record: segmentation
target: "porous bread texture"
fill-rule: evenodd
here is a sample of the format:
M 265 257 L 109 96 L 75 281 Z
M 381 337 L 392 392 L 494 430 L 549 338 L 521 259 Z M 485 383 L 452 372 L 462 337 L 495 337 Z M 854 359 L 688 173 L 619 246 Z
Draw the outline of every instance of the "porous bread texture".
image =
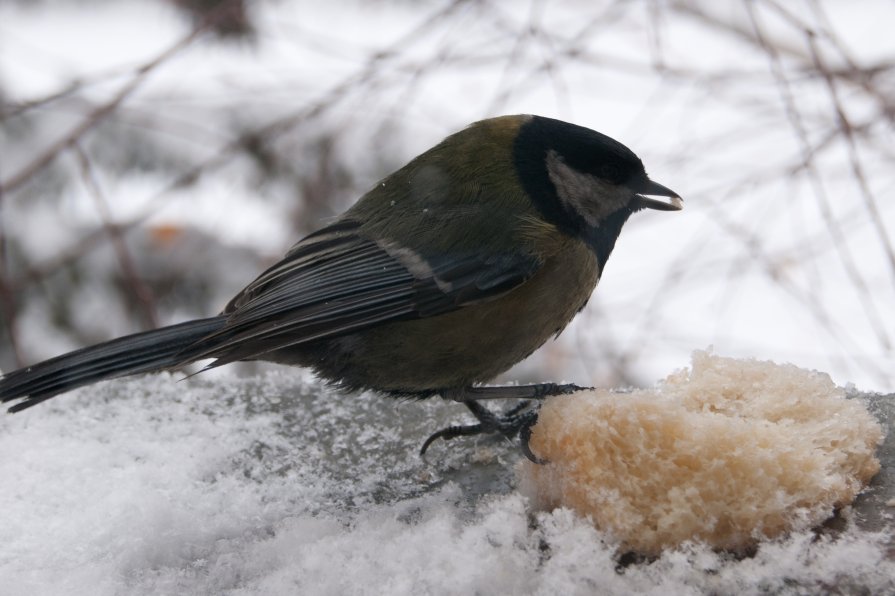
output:
M 848 399 L 826 374 L 763 361 L 721 357 L 699 350 L 692 356 L 692 370 L 675 371 L 654 389 L 620 393 L 598 390 L 551 398 L 542 407 L 529 444 L 534 453 L 550 462 L 542 466 L 525 461 L 520 470 L 520 487 L 542 508 L 568 507 L 591 519 L 596 526 L 614 535 L 623 550 L 650 554 L 691 541 L 701 541 L 720 549 L 739 551 L 784 532 L 812 527 L 831 516 L 834 509 L 848 504 L 881 467 L 874 454 L 883 437 L 882 427 L 858 399 Z

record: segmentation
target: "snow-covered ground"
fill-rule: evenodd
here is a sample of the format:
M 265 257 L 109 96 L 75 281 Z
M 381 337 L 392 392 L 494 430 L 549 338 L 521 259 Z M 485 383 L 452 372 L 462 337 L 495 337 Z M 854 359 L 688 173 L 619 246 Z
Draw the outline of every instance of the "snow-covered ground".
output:
M 432 446 L 425 462 L 415 453 L 428 432 L 448 422 L 462 422 L 461 407 L 438 402 L 397 402 L 373 396 L 339 396 L 289 375 L 276 373 L 252 380 L 178 380 L 168 375 L 112 382 L 60 397 L 25 413 L 5 418 L 0 438 L 0 585 L 4 596 L 148 594 L 574 594 L 817 593 L 838 585 L 846 594 L 863 587 L 875 595 L 895 591 L 895 564 L 888 550 L 890 531 L 872 532 L 853 525 L 844 532 L 804 533 L 761 545 L 753 557 L 739 560 L 696 546 L 666 553 L 656 561 L 620 565 L 613 540 L 567 510 L 537 513 L 513 487 L 517 447 L 493 440 L 462 440 Z
M 773 359 L 828 372 L 839 383 L 882 392 L 895 388 L 895 264 L 891 110 L 892 4 L 884 1 L 800 3 L 744 2 L 615 3 L 589 0 L 562 2 L 318 2 L 295 0 L 248 3 L 257 31 L 253 41 L 218 43 L 206 38 L 179 47 L 191 24 L 168 3 L 146 0 L 81 2 L 55 1 L 0 4 L 0 88 L 13 109 L 75 85 L 73 92 L 25 111 L 27 125 L 12 117 L 0 135 L 0 180 L 8 181 L 137 78 L 139 82 L 114 113 L 113 123 L 88 134 L 79 145 L 92 166 L 113 221 L 127 222 L 149 212 L 149 223 L 191 225 L 223 242 L 252 247 L 269 259 L 283 253 L 300 232 L 318 228 L 322 218 L 339 212 L 384 174 L 472 120 L 504 113 L 538 113 L 586 125 L 621 140 L 642 157 L 651 176 L 685 197 L 683 213 L 638 213 L 623 232 L 590 307 L 550 350 L 511 374 L 512 379 L 558 377 L 584 384 L 649 383 L 683 361 L 691 351 L 712 345 L 725 354 Z M 3 230 L 35 267 L 66 254 L 100 221 L 97 199 L 70 150 L 22 187 L 4 194 Z M 324 158 L 311 142 L 323 131 L 336 133 L 334 157 L 350 178 L 345 187 L 321 197 L 318 211 L 301 212 L 298 198 L 310 191 L 279 172 L 314 170 Z M 18 330 L 28 362 L 72 346 L 42 331 L 49 307 L 35 297 L 22 310 Z M 272 139 L 266 154 L 227 150 L 240 132 L 263 131 Z M 191 185 L 175 185 L 178 174 L 207 163 Z M 142 79 L 136 70 L 177 47 Z M 110 334 L 135 328 L 108 316 Z M 241 288 L 237 283 L 218 289 L 222 301 Z M 218 310 L 223 302 L 211 301 L 192 316 Z M 851 65 L 867 69 L 861 76 L 842 74 Z M 182 314 L 161 308 L 160 319 L 171 320 Z M 259 271 L 252 267 L 241 274 L 245 284 Z M 74 180 L 60 188 L 61 171 Z M 822 73 L 834 76 L 832 91 Z

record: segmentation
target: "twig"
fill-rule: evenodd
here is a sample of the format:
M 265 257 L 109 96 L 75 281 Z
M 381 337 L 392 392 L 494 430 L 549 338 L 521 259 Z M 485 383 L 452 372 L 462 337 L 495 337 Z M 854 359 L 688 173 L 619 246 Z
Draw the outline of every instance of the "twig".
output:
M 132 257 L 125 241 L 122 229 L 113 222 L 112 214 L 105 196 L 100 186 L 88 156 L 79 142 L 75 141 L 71 144 L 80 167 L 83 179 L 96 205 L 101 218 L 104 231 L 108 235 L 117 257 L 122 273 L 136 300 L 141 306 L 147 328 L 157 328 L 159 324 L 154 295 L 151 288 L 144 282 L 138 273 Z
M 808 39 L 812 57 L 818 71 L 822 73 L 834 108 L 836 112 L 840 134 L 845 139 L 849 157 L 849 162 L 854 178 L 857 182 L 865 206 L 870 216 L 871 222 L 875 229 L 892 271 L 892 279 L 895 283 L 895 252 L 875 197 L 869 187 L 865 173 L 860 161 L 855 136 L 855 128 L 850 121 L 841 102 L 836 83 L 825 66 L 816 46 L 816 36 L 809 34 Z
M 887 333 L 881 316 L 860 273 L 849 248 L 843 231 L 835 219 L 820 175 L 812 159 L 808 157 L 811 149 L 807 134 L 795 101 L 789 82 L 784 73 L 777 49 L 767 41 L 760 25 L 752 1 L 746 0 L 745 5 L 756 38 L 768 57 L 771 71 L 777 82 L 785 110 L 798 140 L 808 176 L 822 217 L 829 232 L 837 254 L 861 304 L 870 324 L 880 343 L 887 351 L 891 351 L 892 345 Z
M 24 362 L 17 331 L 16 318 L 17 305 L 16 301 L 17 293 L 11 288 L 9 265 L 10 261 L 9 248 L 9 240 L 2 223 L 3 213 L 5 209 L 5 197 L 2 186 L 0 186 L 0 309 L 10 346 L 12 349 L 15 360 L 19 366 Z
M 94 109 L 86 118 L 46 148 L 44 152 L 0 184 L 0 188 L 7 193 L 16 189 L 38 172 L 49 165 L 62 151 L 69 147 L 114 111 L 145 81 L 151 72 L 193 42 L 202 33 L 203 28 L 199 27 L 195 29 L 188 35 L 150 61 L 137 68 L 133 76 L 118 92 L 112 99 Z

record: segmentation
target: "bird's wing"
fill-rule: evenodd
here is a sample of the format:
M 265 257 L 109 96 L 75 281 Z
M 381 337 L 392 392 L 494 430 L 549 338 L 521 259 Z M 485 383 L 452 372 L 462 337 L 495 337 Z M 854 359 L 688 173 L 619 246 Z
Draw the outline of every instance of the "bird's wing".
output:
M 456 252 L 425 258 L 394 243 L 373 241 L 358 234 L 359 224 L 342 221 L 309 236 L 293 247 L 283 260 L 268 269 L 231 301 L 222 313 L 228 317 L 226 325 L 209 344 L 215 346 L 201 357 L 216 357 L 215 366 L 236 360 L 256 358 L 267 352 L 316 340 L 335 337 L 389 321 L 434 316 L 500 296 L 521 284 L 533 275 L 540 265 L 535 257 L 522 253 L 499 254 L 486 257 L 471 251 L 462 253 Z

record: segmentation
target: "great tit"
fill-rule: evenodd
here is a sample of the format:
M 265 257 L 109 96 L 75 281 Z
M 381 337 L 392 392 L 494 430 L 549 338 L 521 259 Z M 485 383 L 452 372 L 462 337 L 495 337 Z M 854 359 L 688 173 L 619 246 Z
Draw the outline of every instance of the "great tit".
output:
M 219 315 L 143 332 L 87 347 L 8 373 L 0 379 L 0 402 L 19 400 L 8 412 L 20 411 L 66 391 L 109 378 L 174 368 L 211 358 L 210 368 L 241 360 L 259 360 L 309 367 L 325 380 L 345 390 L 371 390 L 387 395 L 423 398 L 437 395 L 466 404 L 479 421 L 476 425 L 449 427 L 429 436 L 422 451 L 435 439 L 482 433 L 522 434 L 527 456 L 527 433 L 536 415 L 517 408 L 499 417 L 478 402 L 495 398 L 540 398 L 577 389 L 574 385 L 481 386 L 560 333 L 589 300 L 623 225 L 631 214 L 645 208 L 672 211 L 683 207 L 678 194 L 648 178 L 641 160 L 624 145 L 601 133 L 559 120 L 530 115 L 513 115 L 481 120 L 448 137 L 378 183 L 335 221 L 299 241 L 278 261 L 237 294 Z

